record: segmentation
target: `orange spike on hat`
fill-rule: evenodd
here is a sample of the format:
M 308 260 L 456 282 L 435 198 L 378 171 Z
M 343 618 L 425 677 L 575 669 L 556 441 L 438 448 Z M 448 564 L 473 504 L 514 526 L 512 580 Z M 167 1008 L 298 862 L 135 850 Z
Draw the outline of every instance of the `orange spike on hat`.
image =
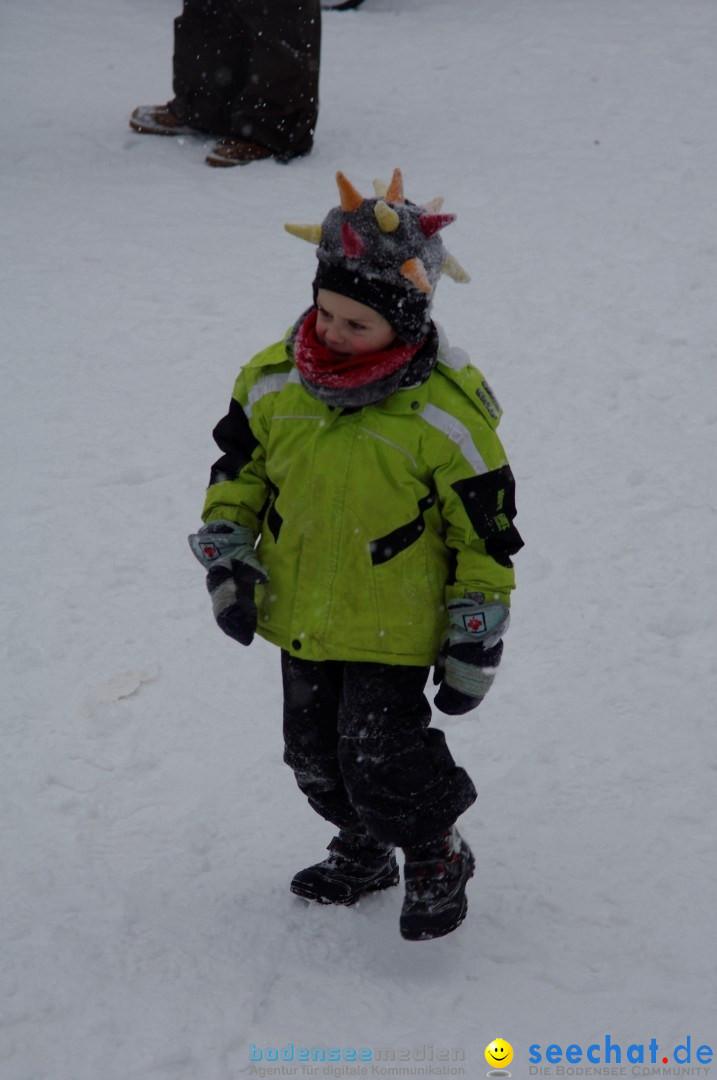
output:
M 392 178 L 388 188 L 385 194 L 386 201 L 401 204 L 405 202 L 402 174 L 400 168 L 395 168 L 393 172 Z
M 432 293 L 432 287 L 423 263 L 419 258 L 413 258 L 404 262 L 400 268 L 400 273 L 421 291 L 427 294 Z
M 396 211 L 390 208 L 384 200 L 378 200 L 374 207 L 374 214 L 380 228 L 383 233 L 391 233 L 396 231 L 400 224 L 400 219 Z
M 453 256 L 446 251 L 446 257 L 440 269 L 440 273 L 445 274 L 457 283 L 467 283 L 471 280 L 469 275 Z
M 322 236 L 322 230 L 321 225 L 301 224 L 285 224 L 284 227 L 288 233 L 316 245 L 320 244 Z
M 364 200 L 360 194 L 341 171 L 336 172 L 336 179 L 339 191 L 341 208 L 343 212 L 351 212 L 357 210 L 362 204 Z
M 430 213 L 439 213 L 443 205 L 444 201 L 443 197 L 439 196 L 426 203 L 424 207 L 425 210 Z

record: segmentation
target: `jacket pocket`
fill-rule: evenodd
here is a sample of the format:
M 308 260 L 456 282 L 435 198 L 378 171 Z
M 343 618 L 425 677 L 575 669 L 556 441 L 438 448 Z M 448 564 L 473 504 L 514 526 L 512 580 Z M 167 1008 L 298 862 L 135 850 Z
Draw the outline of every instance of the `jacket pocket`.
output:
M 436 495 L 424 496 L 417 505 L 418 513 L 414 519 L 370 543 L 369 547 L 382 644 L 389 652 L 411 656 L 422 654 L 427 657 L 436 653 L 442 635 L 444 594 L 450 554 L 432 519 L 426 522 L 423 517 L 436 504 Z
M 436 503 L 436 496 L 432 493 L 418 501 L 418 514 L 412 521 L 369 543 L 369 549 L 373 566 L 378 566 L 391 560 L 421 539 L 425 529 L 424 514 Z
M 278 542 L 279 535 L 283 523 L 283 519 L 276 509 L 276 505 L 279 495 L 279 489 L 267 476 L 266 483 L 270 490 L 270 495 L 266 505 L 264 519 L 268 528 L 270 531 L 275 543 Z

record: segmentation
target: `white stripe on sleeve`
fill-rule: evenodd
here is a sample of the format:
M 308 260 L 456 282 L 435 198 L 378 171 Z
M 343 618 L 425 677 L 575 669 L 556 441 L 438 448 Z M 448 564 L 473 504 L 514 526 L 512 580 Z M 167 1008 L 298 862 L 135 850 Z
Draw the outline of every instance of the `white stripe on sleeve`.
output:
M 289 378 L 289 373 L 278 373 L 280 374 L 266 375 L 259 379 L 249 392 L 247 409 L 245 410 L 247 417 L 251 416 L 253 405 L 264 396 L 269 393 L 276 392 L 280 392 L 284 387 Z

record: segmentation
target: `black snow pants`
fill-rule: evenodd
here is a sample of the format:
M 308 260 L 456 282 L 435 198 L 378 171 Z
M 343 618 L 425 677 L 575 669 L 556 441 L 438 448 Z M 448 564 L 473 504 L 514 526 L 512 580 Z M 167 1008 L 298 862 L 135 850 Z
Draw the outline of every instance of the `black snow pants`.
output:
M 171 108 L 182 121 L 199 130 L 221 136 L 235 136 L 255 142 L 271 150 L 277 158 L 286 160 L 310 151 L 317 118 L 321 23 L 319 0 L 184 0 L 183 12 L 174 22 L 173 86 L 175 98 Z
M 315 811 L 342 829 L 368 834 L 379 841 L 406 848 L 422 843 L 446 829 L 476 800 L 476 791 L 466 771 L 455 764 L 441 731 L 430 727 L 431 708 L 423 692 L 429 668 L 350 662 L 307 662 L 282 651 L 282 671 L 284 691 L 284 760 L 293 770 L 300 788 Z

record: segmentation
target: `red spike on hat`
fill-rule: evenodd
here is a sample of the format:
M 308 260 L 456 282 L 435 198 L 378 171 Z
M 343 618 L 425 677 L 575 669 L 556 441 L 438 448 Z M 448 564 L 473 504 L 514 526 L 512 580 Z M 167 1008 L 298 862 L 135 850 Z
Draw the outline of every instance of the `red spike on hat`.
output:
M 419 225 L 424 236 L 429 238 L 442 229 L 456 220 L 456 214 L 421 214 L 419 221 Z
M 341 229 L 341 237 L 344 254 L 349 258 L 359 258 L 365 254 L 366 248 L 365 243 L 352 227 L 347 222 L 343 222 Z

